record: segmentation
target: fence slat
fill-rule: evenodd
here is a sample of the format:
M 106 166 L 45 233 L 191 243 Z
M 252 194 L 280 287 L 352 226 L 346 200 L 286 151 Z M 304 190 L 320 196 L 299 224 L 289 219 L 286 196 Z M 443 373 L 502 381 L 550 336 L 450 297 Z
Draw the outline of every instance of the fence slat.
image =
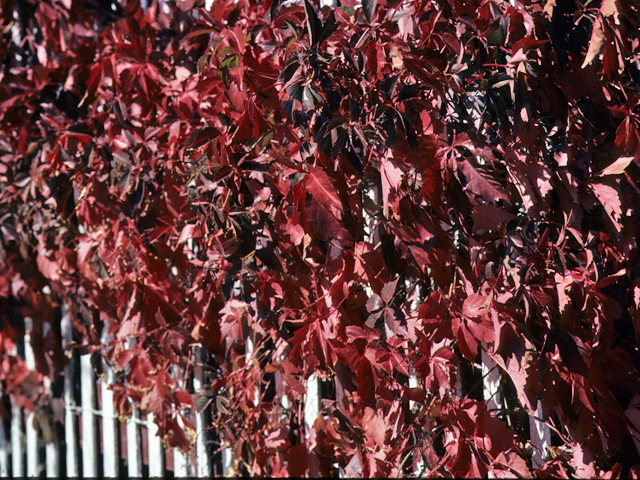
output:
M 67 477 L 80 477 L 79 463 L 78 442 L 76 432 L 77 418 L 73 410 L 76 406 L 74 395 L 74 386 L 73 379 L 75 376 L 76 368 L 73 357 L 71 357 L 69 363 L 65 366 L 64 373 L 65 430 L 66 460 L 66 473 Z M 61 332 L 63 349 L 73 341 L 73 336 L 72 323 L 66 303 L 63 302 L 62 307 Z
M 119 434 L 118 421 L 116 417 L 113 399 L 113 393 L 108 387 L 113 381 L 114 374 L 112 369 L 103 359 L 103 365 L 106 373 L 105 378 L 100 380 L 102 405 L 101 412 L 102 410 L 103 456 L 103 466 L 104 476 L 112 478 L 119 476 L 119 450 L 118 446 Z M 108 325 L 104 325 L 101 340 L 103 344 L 107 343 L 110 337 L 108 334 Z
M 532 461 L 532 465 L 534 469 L 542 467 L 545 462 L 546 448 L 551 445 L 551 431 L 549 427 L 542 422 L 542 408 L 540 400 L 538 400 L 535 418 L 530 416 L 530 437 L 533 448 Z
M 315 374 L 308 378 L 306 387 L 307 391 L 306 395 L 304 411 L 304 418 L 307 434 L 311 429 L 320 413 L 320 387 L 319 380 Z
M 132 417 L 127 424 L 127 447 L 128 473 L 129 477 L 142 477 L 142 447 L 140 431 L 138 421 L 140 418 L 140 412 L 134 405 L 133 408 Z
M 153 420 L 153 414 L 149 413 L 147 415 L 148 443 L 149 473 L 149 477 L 164 477 L 165 470 L 164 465 L 164 453 L 161 439 L 158 435 L 158 429 Z
M 229 445 L 225 445 L 221 452 L 222 462 L 221 460 L 222 466 L 222 475 L 227 476 L 230 469 L 232 469 L 233 465 L 234 458 L 233 457 L 233 453 Z
M 486 352 L 487 346 L 486 342 L 483 341 L 481 347 L 481 362 L 482 360 L 481 370 L 483 381 L 483 397 L 487 403 L 488 410 L 500 410 L 504 408 L 504 404 L 500 379 L 500 371 L 496 364 L 489 354 Z
M 206 422 L 205 411 L 196 414 L 196 433 L 197 431 L 196 446 L 197 472 L 198 477 L 211 477 L 211 471 L 209 455 L 207 449 L 209 437 L 206 427 Z M 201 348 L 195 346 L 194 351 L 195 364 L 196 364 L 194 375 L 194 391 L 196 399 L 202 388 L 204 381 L 204 373 L 202 365 L 204 356 Z
M 60 452 L 58 434 L 55 421 L 56 420 L 52 419 L 51 428 L 52 437 L 50 443 L 45 444 L 45 472 L 47 478 L 58 478 L 60 475 Z M 51 324 L 48 322 L 44 322 L 43 326 L 44 326 L 43 336 L 46 337 L 51 330 Z M 49 378 L 45 376 L 44 381 L 45 390 L 51 393 L 51 382 Z
M 7 445 L 7 440 L 5 428 L 4 423 L 4 419 L 0 418 L 0 477 L 9 477 L 9 461 Z
M 191 476 L 190 467 L 189 456 L 188 452 L 185 456 L 178 448 L 174 448 L 173 452 L 174 460 L 174 475 L 176 478 L 181 477 L 186 477 Z
M 13 477 L 25 477 L 25 470 L 23 460 L 25 450 L 24 447 L 24 435 L 22 429 L 23 420 L 22 415 L 22 408 L 16 405 L 12 399 L 11 443 L 12 449 L 12 469 Z
M 27 469 L 27 477 L 34 477 L 39 476 L 40 461 L 40 457 L 38 445 L 38 432 L 34 425 L 35 413 L 30 411 L 27 416 L 27 420 L 25 425 L 26 439 Z M 24 347 L 25 361 L 26 367 L 30 370 L 35 370 L 35 359 L 31 344 L 31 333 L 33 326 L 33 320 L 29 317 L 25 317 L 25 324 Z
M 46 444 L 45 448 L 46 462 L 46 478 L 60 478 L 60 451 L 59 444 L 57 436 L 54 431 L 53 443 Z
M 95 373 L 91 364 L 90 355 L 84 355 L 80 358 L 82 417 L 82 464 L 84 477 L 98 477 L 98 438 L 95 417 L 93 413 L 96 405 L 95 398 Z
M 112 478 L 119 476 L 119 452 L 118 445 L 119 431 L 114 407 L 113 396 L 113 392 L 109 390 L 107 381 L 101 381 L 102 409 L 103 456 L 104 476 Z
M 174 477 L 184 477 L 191 476 L 191 465 L 189 453 L 183 454 L 179 449 L 175 448 L 173 449 L 174 471 Z M 185 371 L 177 365 L 174 365 L 172 372 L 173 372 L 173 376 L 177 384 L 180 384 L 181 379 L 185 376 Z M 183 426 L 180 416 L 178 417 L 178 422 L 182 428 Z

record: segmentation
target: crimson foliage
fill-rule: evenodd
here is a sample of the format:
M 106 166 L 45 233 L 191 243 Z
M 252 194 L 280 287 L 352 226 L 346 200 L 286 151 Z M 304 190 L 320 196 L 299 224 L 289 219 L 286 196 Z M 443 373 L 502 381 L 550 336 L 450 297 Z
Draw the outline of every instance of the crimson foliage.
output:
M 214 426 L 233 447 L 238 467 L 259 475 L 333 474 L 336 465 L 351 475 L 406 475 L 418 458 L 434 476 L 529 475 L 616 475 L 639 470 L 640 426 L 640 275 L 638 252 L 640 189 L 640 51 L 638 2 L 632 0 L 524 2 L 440 0 L 342 2 L 340 7 L 288 2 L 216 1 L 209 12 L 194 1 L 152 3 L 145 12 L 135 0 L 124 5 L 85 0 L 2 1 L 0 86 L 0 284 L 3 390 L 45 416 L 51 398 L 41 379 L 59 380 L 64 359 L 52 313 L 63 299 L 87 348 L 116 369 L 115 398 L 121 417 L 130 415 L 130 398 L 154 415 L 168 444 L 188 449 L 191 427 L 181 408 L 193 406 L 182 385 L 172 380 L 171 367 L 193 368 L 192 345 L 203 345 L 210 358 L 211 379 L 197 407 L 212 409 Z M 455 378 L 474 361 L 483 348 L 502 370 L 507 390 L 507 410 L 490 413 L 477 385 L 459 393 Z M 541 470 L 533 471 L 527 425 L 539 399 L 557 445 Z M 302 429 L 305 382 L 313 373 L 325 381 L 323 413 L 307 433 Z M 22 316 L 33 317 L 37 372 L 29 372 L 10 348 L 23 333 Z M 105 324 L 111 339 L 99 340 Z

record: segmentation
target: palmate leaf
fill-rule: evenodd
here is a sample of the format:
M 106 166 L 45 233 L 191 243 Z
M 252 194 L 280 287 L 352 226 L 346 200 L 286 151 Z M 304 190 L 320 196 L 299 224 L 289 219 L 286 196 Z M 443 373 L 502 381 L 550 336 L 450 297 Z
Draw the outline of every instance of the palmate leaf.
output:
M 638 130 L 639 64 L 633 53 L 640 41 L 635 10 L 622 0 L 605 0 L 587 8 L 579 2 L 547 2 L 542 8 L 514 8 L 511 2 L 312 1 L 214 2 L 213 8 L 169 10 L 132 2 L 114 12 L 73 9 L 71 0 L 43 0 L 13 22 L 22 36 L 2 43 L 0 69 L 0 332 L 5 346 L 22 341 L 22 316 L 33 319 L 34 372 L 7 348 L 0 379 L 12 402 L 46 413 L 50 397 L 43 378 L 54 384 L 65 364 L 54 311 L 66 301 L 82 347 L 97 370 L 106 358 L 117 372 L 114 399 L 119 416 L 130 416 L 134 404 L 154 414 L 165 442 L 188 450 L 192 430 L 178 416 L 193 405 L 212 414 L 199 439 L 216 429 L 233 449 L 235 474 L 312 477 L 333 476 L 336 466 L 351 476 L 397 476 L 418 472 L 410 465 L 418 458 L 433 475 L 458 476 L 566 474 L 611 477 L 640 470 L 633 448 L 640 449 L 637 411 L 640 286 L 636 270 L 639 226 L 633 216 L 640 201 Z M 473 370 L 481 345 L 516 391 L 498 411 L 490 411 L 479 379 L 457 373 Z M 572 451 L 537 470 L 531 454 L 540 448 L 527 424 L 541 401 L 543 420 L 561 419 L 565 427 L 554 440 Z M 209 387 L 191 395 L 182 389 L 188 378 L 172 378 L 173 367 L 201 367 Z M 321 416 L 305 419 L 306 404 L 313 401 L 313 377 L 321 384 Z M 108 343 L 95 337 L 105 324 L 112 333 Z

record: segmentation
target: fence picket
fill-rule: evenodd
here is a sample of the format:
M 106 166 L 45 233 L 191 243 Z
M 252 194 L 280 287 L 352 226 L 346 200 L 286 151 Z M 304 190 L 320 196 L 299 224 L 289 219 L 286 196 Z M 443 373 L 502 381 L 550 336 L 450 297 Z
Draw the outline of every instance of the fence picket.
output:
M 113 393 L 108 387 L 113 381 L 114 374 L 112 369 L 103 359 L 103 367 L 105 370 L 105 379 L 100 379 L 102 405 L 101 409 L 102 413 L 103 471 L 105 477 L 113 478 L 119 476 L 119 430 L 118 420 L 115 411 L 113 399 Z M 101 340 L 103 344 L 107 343 L 110 337 L 108 334 L 108 327 L 106 324 L 103 329 Z
M 197 434 L 196 443 L 197 477 L 210 477 L 211 473 L 210 462 L 208 452 L 208 434 L 206 428 L 206 424 L 205 411 L 200 412 L 196 412 L 196 430 Z M 195 364 L 196 364 L 194 375 L 194 390 L 196 397 L 202 388 L 205 379 L 202 364 L 204 357 L 202 349 L 195 346 L 194 351 Z
M 139 423 L 140 415 L 139 409 L 133 406 L 132 416 L 127 423 L 127 449 L 128 471 L 129 477 L 143 477 L 142 464 L 142 456 L 141 449 L 142 449 L 140 429 Z
M 11 443 L 12 449 L 12 469 L 13 477 L 25 477 L 25 470 L 23 461 L 25 449 L 24 446 L 24 440 L 25 436 L 22 429 L 23 418 L 22 417 L 22 408 L 12 399 Z
M 164 477 L 165 468 L 164 467 L 164 453 L 161 439 L 158 435 L 158 429 L 153 420 L 153 414 L 149 413 L 147 415 L 148 445 L 149 476 L 153 478 L 158 477 Z
M 304 418 L 307 434 L 311 429 L 320 413 L 320 387 L 319 380 L 314 373 L 307 381 L 307 390 L 304 411 Z
M 532 465 L 534 469 L 539 468 L 545 463 L 546 451 L 546 447 L 551 446 L 551 431 L 549 427 L 543 423 L 542 408 L 540 400 L 538 400 L 535 414 L 535 418 L 530 416 L 530 439 L 533 447 L 532 460 Z
M 35 416 L 34 412 L 27 413 L 27 420 L 25 425 L 26 439 L 27 467 L 26 473 L 28 477 L 34 477 L 39 476 L 40 462 L 38 439 L 38 433 L 34 424 Z M 31 334 L 33 326 L 33 321 L 29 316 L 24 319 L 25 324 L 24 347 L 25 362 L 26 366 L 29 370 L 35 370 L 35 360 L 33 351 L 31 345 Z
M 83 355 L 80 360 L 82 417 L 82 464 L 84 477 L 97 477 L 99 473 L 98 468 L 98 438 L 96 424 L 96 419 L 94 414 L 95 404 L 95 373 L 92 367 L 91 362 L 90 355 Z
M 34 425 L 35 414 L 32 412 L 28 412 L 25 426 L 26 434 L 26 454 L 27 466 L 26 473 L 27 477 L 39 477 L 40 458 L 38 446 L 37 431 Z
M 481 372 L 483 380 L 483 397 L 487 403 L 488 410 L 502 410 L 504 406 L 500 376 L 500 371 L 496 364 L 489 354 L 486 352 L 487 346 L 486 342 L 483 341 L 481 347 Z
M 108 389 L 108 382 L 101 380 L 102 408 L 102 424 L 103 460 L 104 476 L 112 478 L 119 476 L 119 451 L 118 446 L 119 430 L 113 402 L 113 392 Z
M 174 477 L 186 477 L 191 475 L 191 465 L 189 452 L 184 454 L 177 448 L 173 450 L 174 468 Z M 185 370 L 179 367 L 176 364 L 173 369 L 173 375 L 176 382 L 178 384 L 185 374 Z M 178 416 L 178 421 L 182 427 L 183 425 L 181 420 Z
M 47 478 L 58 478 L 60 475 L 60 447 L 58 439 L 58 434 L 55 422 L 54 420 L 51 424 L 51 441 L 45 444 L 45 473 Z M 46 338 L 47 334 L 51 331 L 51 324 L 48 322 L 44 322 L 43 336 Z M 45 376 L 44 381 L 45 390 L 51 392 L 51 382 L 49 378 Z
M 173 452 L 174 460 L 174 475 L 177 479 L 179 477 L 182 478 L 191 476 L 191 471 L 189 457 L 189 453 L 183 454 L 179 449 L 175 448 Z
M 233 453 L 229 445 L 225 445 L 221 452 L 222 462 L 222 472 L 223 476 L 227 476 L 228 473 L 233 466 Z
M 64 429 L 65 433 L 66 457 L 66 473 L 67 477 L 80 477 L 78 444 L 79 444 L 76 433 L 77 419 L 74 409 L 76 406 L 74 395 L 74 388 L 73 379 L 77 370 L 75 359 L 71 355 L 69 363 L 65 366 L 64 373 L 64 391 L 65 413 L 65 425 Z M 62 303 L 62 310 L 61 326 L 62 344 L 64 350 L 73 340 L 73 334 L 71 318 L 66 303 Z
M 10 472 L 9 471 L 9 462 L 6 433 L 4 423 L 4 419 L 0 418 L 0 477 L 8 477 Z
M 54 435 L 53 442 L 46 444 L 45 448 L 46 468 L 46 478 L 59 478 L 61 474 L 60 469 L 60 451 L 59 444 L 57 436 L 54 430 Z

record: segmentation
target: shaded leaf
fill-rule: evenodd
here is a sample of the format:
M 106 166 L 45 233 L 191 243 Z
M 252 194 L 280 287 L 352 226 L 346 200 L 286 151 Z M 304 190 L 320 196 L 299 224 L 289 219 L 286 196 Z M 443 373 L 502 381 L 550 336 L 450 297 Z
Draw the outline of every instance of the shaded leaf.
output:
M 331 179 L 322 169 L 315 167 L 311 167 L 310 173 L 305 176 L 304 183 L 309 193 L 321 204 L 335 214 L 338 219 L 342 219 L 343 210 L 343 206 L 341 201 Z
M 376 8 L 377 2 L 377 0 L 362 0 L 362 9 L 364 14 L 366 18 L 369 23 L 372 23 L 374 14 Z

